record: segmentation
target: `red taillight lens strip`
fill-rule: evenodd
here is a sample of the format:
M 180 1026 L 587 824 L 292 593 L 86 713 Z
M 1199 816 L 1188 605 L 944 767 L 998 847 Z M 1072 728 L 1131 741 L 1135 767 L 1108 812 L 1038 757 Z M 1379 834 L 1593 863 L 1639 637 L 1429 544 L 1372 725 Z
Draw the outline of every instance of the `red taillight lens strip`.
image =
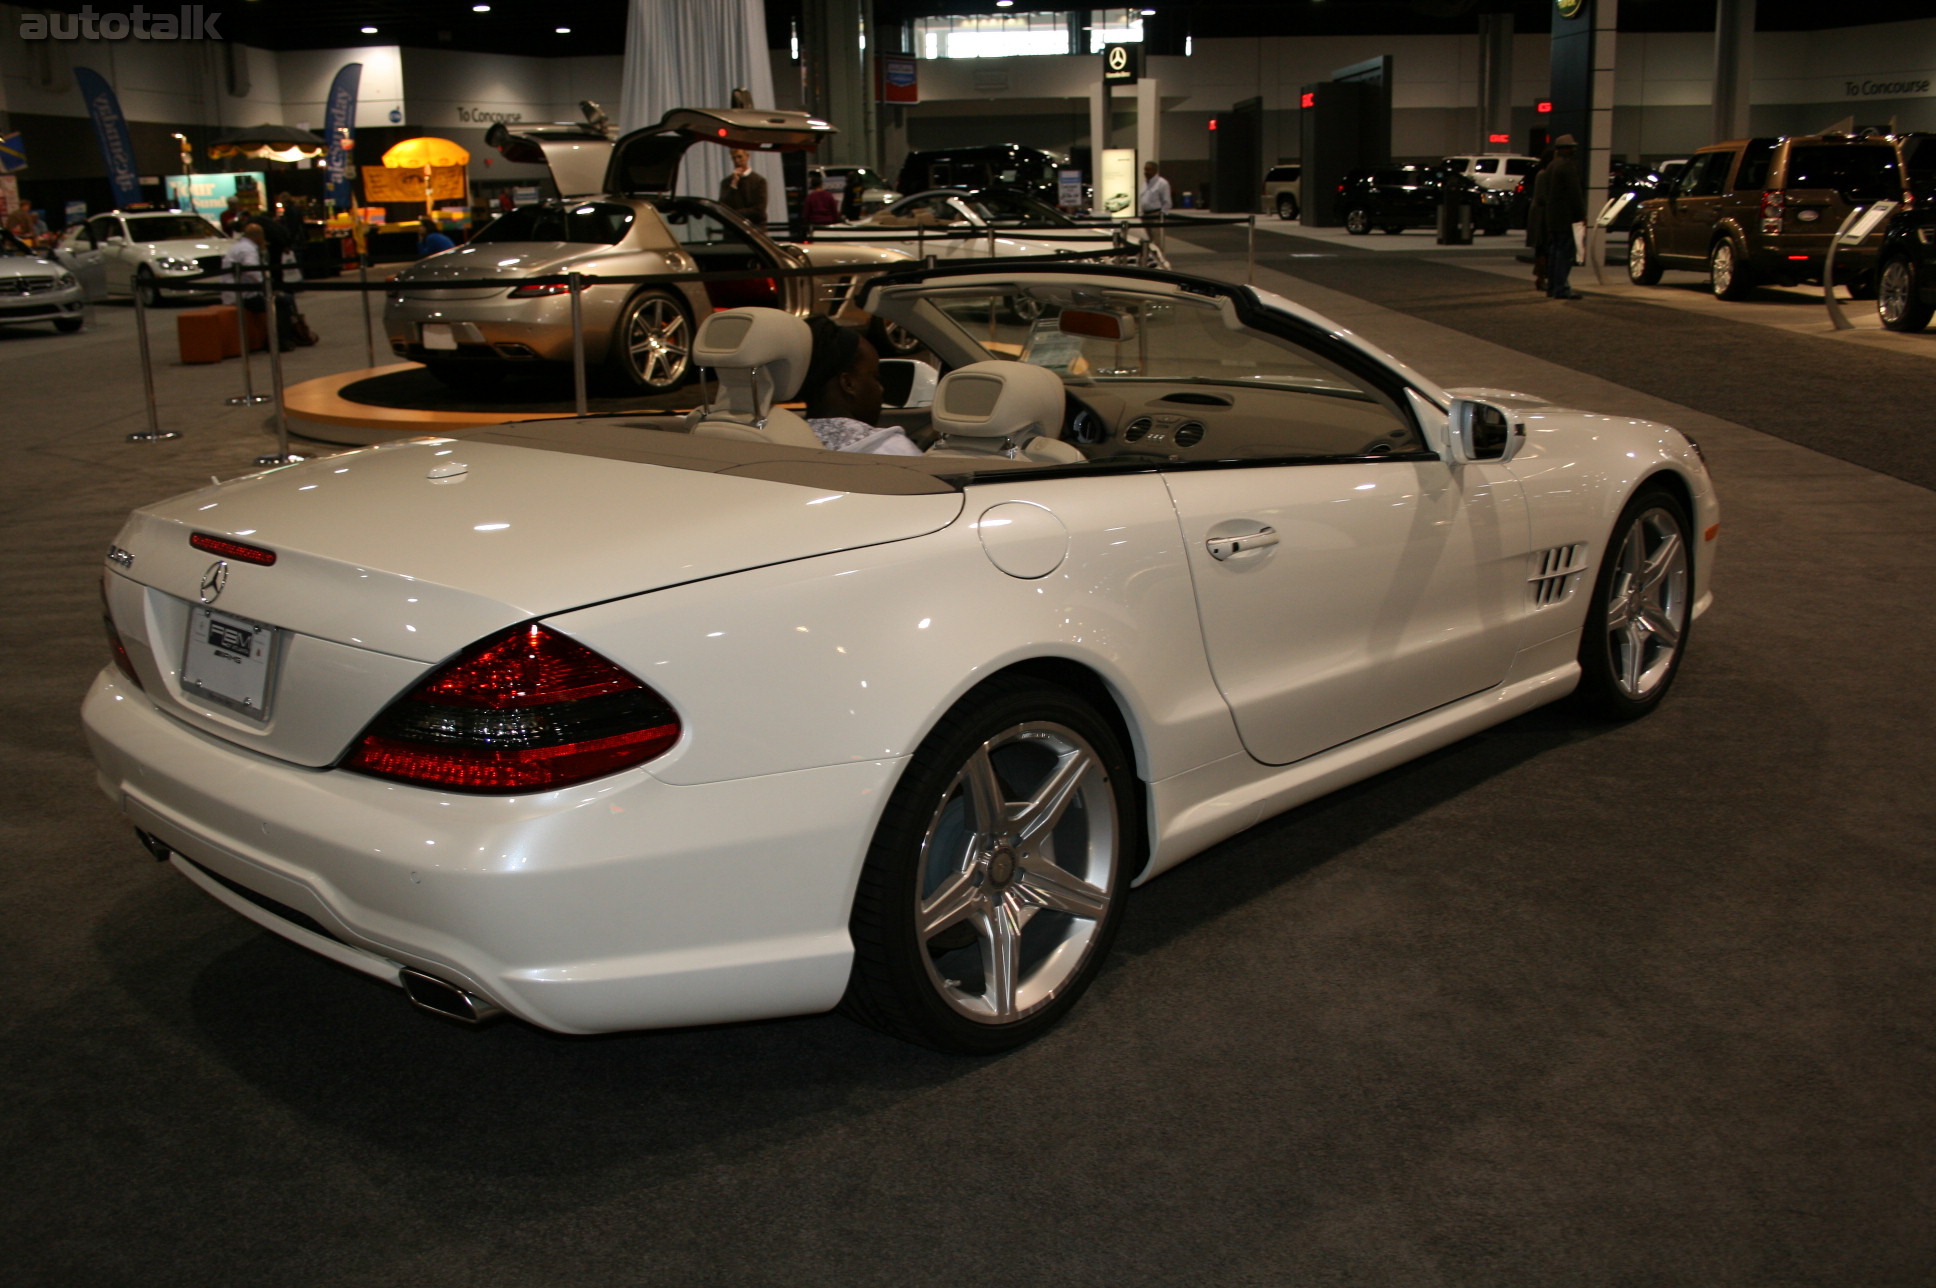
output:
M 571 289 L 567 281 L 550 280 L 525 284 L 513 288 L 509 293 L 508 298 L 517 299 L 547 297 L 568 294 Z
M 188 538 L 192 547 L 221 557 L 263 566 L 273 566 L 279 557 L 275 551 L 249 545 L 203 533 L 194 533 Z
M 341 767 L 391 779 L 461 792 L 500 793 L 553 789 L 616 772 L 659 756 L 681 738 L 680 719 L 661 696 L 597 652 L 534 622 L 485 640 L 436 671 L 384 711 L 351 750 Z
M 140 678 L 133 668 L 131 657 L 113 620 L 108 598 L 108 584 L 105 573 L 100 585 L 102 604 L 102 619 L 114 663 L 119 671 L 138 689 L 144 688 Z

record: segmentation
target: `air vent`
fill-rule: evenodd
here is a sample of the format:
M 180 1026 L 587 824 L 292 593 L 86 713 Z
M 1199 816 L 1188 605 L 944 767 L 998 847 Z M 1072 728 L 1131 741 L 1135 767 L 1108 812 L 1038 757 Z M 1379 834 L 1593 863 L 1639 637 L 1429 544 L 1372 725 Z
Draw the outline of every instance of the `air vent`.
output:
M 1142 439 L 1153 427 L 1152 419 L 1145 417 L 1141 417 L 1129 423 L 1123 431 L 1123 437 L 1125 441 L 1133 442 Z
M 1201 422 L 1189 421 L 1181 425 L 1174 431 L 1173 440 L 1177 447 L 1191 447 L 1202 441 L 1205 433 L 1205 427 Z
M 1169 403 L 1204 406 L 1228 407 L 1234 405 L 1233 399 L 1227 396 L 1193 391 L 1185 391 L 1167 395 L 1158 401 Z
M 1532 552 L 1529 580 L 1533 607 L 1537 609 L 1552 606 L 1568 598 L 1586 567 L 1586 545 L 1582 543 Z

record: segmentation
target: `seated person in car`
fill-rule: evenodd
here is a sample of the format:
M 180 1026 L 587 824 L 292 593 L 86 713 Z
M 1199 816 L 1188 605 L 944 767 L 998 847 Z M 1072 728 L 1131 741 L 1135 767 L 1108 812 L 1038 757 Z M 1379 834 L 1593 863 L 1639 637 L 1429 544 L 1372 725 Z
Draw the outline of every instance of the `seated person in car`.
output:
M 799 394 L 806 402 L 804 417 L 823 445 L 831 450 L 909 456 L 922 456 L 922 451 L 898 427 L 877 427 L 874 423 L 881 415 L 884 392 L 879 376 L 879 356 L 870 342 L 856 330 L 839 326 L 824 314 L 807 319 L 814 338 L 812 354 Z

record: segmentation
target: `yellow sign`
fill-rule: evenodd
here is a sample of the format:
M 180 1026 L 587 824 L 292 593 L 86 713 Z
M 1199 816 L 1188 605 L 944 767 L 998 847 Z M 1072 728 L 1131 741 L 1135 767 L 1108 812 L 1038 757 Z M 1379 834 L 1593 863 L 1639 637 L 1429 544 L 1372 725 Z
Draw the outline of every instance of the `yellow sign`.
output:
M 1586 0 L 1555 0 L 1557 12 L 1561 18 L 1572 19 L 1579 15 L 1585 7 Z
M 365 167 L 359 170 L 366 202 L 370 204 L 466 200 L 468 195 L 466 166 L 458 165 L 405 170 L 382 167 Z

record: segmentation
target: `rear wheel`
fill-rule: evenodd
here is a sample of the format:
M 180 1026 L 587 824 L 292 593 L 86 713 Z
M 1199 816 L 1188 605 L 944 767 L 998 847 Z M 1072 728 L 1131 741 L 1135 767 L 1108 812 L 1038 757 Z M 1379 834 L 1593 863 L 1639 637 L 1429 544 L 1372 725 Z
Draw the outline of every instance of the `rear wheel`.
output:
M 1689 519 L 1678 497 L 1657 487 L 1642 490 L 1624 509 L 1615 525 L 1592 590 L 1579 656 L 1582 678 L 1576 697 L 1588 712 L 1611 719 L 1632 719 L 1649 713 L 1666 696 L 1684 653 L 1691 621 L 1692 572 Z
M 1709 263 L 1712 294 L 1719 300 L 1740 300 L 1752 289 L 1753 283 L 1736 245 L 1726 237 L 1715 243 L 1710 252 Z
M 1634 231 L 1629 242 L 1627 260 L 1627 271 L 1630 281 L 1636 285 L 1649 286 L 1659 284 L 1663 271 L 1653 247 L 1651 237 L 1644 232 Z
M 1296 197 L 1288 193 L 1282 193 L 1277 197 L 1276 206 L 1276 212 L 1278 217 L 1283 220 L 1296 220 L 1299 216 L 1299 207 Z
M 614 330 L 607 362 L 613 371 L 636 388 L 652 392 L 665 392 L 684 383 L 691 370 L 692 327 L 680 302 L 664 291 L 645 291 L 628 301 Z
M 1877 311 L 1883 327 L 1900 332 L 1918 332 L 1928 326 L 1936 307 L 1921 300 L 1920 269 L 1912 259 L 1899 256 L 1887 260 L 1878 271 Z
M 1027 1042 L 1058 1023 L 1093 979 L 1107 955 L 1141 843 L 1132 772 L 1115 727 L 1072 693 L 1037 681 L 1011 676 L 990 681 L 965 698 L 922 742 L 890 800 L 863 869 L 850 924 L 856 960 L 842 1009 L 851 1017 L 903 1039 L 956 1054 L 992 1054 Z
M 1345 225 L 1347 233 L 1353 235 L 1366 235 L 1371 231 L 1372 223 L 1368 211 L 1360 207 L 1353 207 L 1347 213 L 1345 219 Z
M 1386 225 L 1383 230 L 1388 235 L 1401 235 L 1405 230 L 1405 226 L 1401 225 Z

